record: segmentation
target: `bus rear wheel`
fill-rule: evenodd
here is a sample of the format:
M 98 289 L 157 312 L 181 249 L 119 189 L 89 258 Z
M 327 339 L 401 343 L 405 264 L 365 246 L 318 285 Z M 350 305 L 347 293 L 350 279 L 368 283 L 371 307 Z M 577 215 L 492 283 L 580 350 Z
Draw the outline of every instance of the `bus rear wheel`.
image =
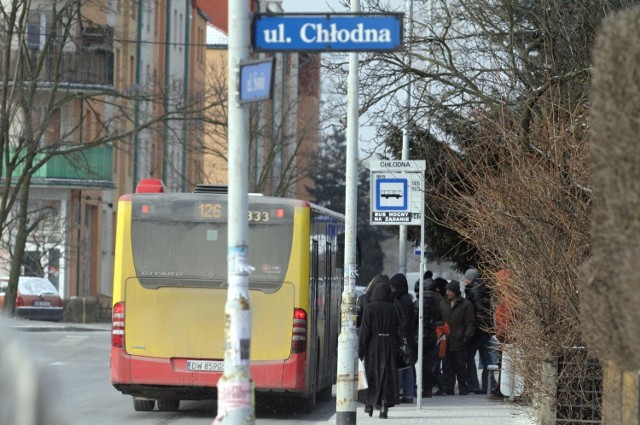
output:
M 316 396 L 316 399 L 320 401 L 327 401 L 331 400 L 333 396 L 332 393 L 332 385 L 329 386 L 319 391 Z
M 312 413 L 315 408 L 316 402 L 316 396 L 315 392 L 313 392 L 304 398 L 303 397 L 303 402 L 301 403 L 300 408 L 301 412 L 306 414 L 311 413 Z
M 158 410 L 163 411 L 174 411 L 178 410 L 180 402 L 180 400 L 176 399 L 159 399 L 157 400 Z
M 154 409 L 156 401 L 152 399 L 147 399 L 134 397 L 133 400 L 134 410 L 137 411 L 151 411 Z

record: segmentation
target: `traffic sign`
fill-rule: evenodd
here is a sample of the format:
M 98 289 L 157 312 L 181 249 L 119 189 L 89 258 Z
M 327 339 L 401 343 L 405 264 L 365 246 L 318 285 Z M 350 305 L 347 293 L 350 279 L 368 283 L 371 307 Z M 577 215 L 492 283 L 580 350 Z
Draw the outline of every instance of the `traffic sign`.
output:
M 273 58 L 249 61 L 240 64 L 240 102 L 249 102 L 261 100 L 266 100 L 271 98 L 273 83 Z
M 403 35 L 403 14 L 399 13 L 391 14 L 257 14 L 253 24 L 253 48 L 258 51 L 342 51 L 346 52 L 367 51 L 394 51 L 402 49 Z
M 370 224 L 375 225 L 420 225 L 422 221 L 424 205 L 424 180 L 425 160 L 411 161 L 378 161 L 370 164 L 371 174 L 371 217 Z

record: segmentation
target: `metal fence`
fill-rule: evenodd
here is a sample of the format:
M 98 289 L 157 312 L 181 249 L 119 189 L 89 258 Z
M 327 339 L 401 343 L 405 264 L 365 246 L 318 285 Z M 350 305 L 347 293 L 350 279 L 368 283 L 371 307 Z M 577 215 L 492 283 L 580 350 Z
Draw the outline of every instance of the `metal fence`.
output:
M 602 369 L 599 361 L 590 357 L 585 348 L 574 348 L 558 360 L 558 375 L 556 401 L 556 425 L 602 425 Z

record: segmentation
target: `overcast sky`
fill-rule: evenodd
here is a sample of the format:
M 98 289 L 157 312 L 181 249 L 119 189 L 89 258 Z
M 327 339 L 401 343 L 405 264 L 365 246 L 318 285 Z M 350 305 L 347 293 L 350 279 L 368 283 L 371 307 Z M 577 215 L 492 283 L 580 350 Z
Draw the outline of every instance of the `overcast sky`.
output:
M 350 12 L 349 8 L 341 4 L 341 0 L 283 0 L 282 7 L 285 13 L 294 13 L 309 12 L 307 13 L 329 12 L 333 10 L 337 12 L 346 13 Z M 364 119 L 362 116 L 359 120 L 359 137 L 361 150 L 369 150 L 369 141 L 374 137 L 375 131 L 372 127 L 365 126 L 363 125 Z M 361 152 L 361 155 L 366 156 L 363 152 Z
M 340 0 L 283 0 L 283 8 L 285 13 L 292 12 L 310 12 L 310 13 L 331 11 L 332 9 L 339 10 L 343 13 L 349 11 L 340 5 Z

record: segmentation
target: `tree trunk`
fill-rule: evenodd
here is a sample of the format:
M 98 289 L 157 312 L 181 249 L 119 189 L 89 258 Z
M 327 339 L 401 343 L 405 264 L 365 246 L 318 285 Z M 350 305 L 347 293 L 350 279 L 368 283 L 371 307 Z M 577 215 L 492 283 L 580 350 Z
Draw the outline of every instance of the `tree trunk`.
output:
M 9 312 L 13 316 L 15 313 L 17 288 L 18 282 L 22 267 L 22 262 L 25 250 L 28 233 L 27 229 L 28 207 L 29 201 L 30 175 L 28 175 L 20 189 L 19 203 L 18 222 L 17 230 L 15 240 L 14 254 L 12 258 L 9 284 L 7 290 L 7 295 L 5 298 L 5 311 Z

